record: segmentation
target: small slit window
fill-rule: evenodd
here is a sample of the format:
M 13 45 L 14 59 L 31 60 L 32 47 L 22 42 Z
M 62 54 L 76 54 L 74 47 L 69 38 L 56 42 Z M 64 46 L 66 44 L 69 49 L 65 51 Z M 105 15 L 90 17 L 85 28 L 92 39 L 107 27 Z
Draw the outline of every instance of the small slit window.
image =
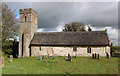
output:
M 27 17 L 25 15 L 25 23 L 27 21 Z
M 88 47 L 87 49 L 87 53 L 91 53 L 91 47 Z
M 39 50 L 41 51 L 41 46 L 39 46 Z

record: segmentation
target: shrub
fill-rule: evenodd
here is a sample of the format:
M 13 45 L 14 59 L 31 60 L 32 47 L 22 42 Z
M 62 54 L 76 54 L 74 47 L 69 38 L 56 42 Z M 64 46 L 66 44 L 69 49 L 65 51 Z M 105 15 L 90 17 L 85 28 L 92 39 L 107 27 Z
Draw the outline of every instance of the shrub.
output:
M 10 48 L 11 49 L 6 49 L 5 52 L 11 55 L 12 53 L 12 49 Z
M 4 54 L 6 53 L 2 52 L 2 56 L 6 59 L 5 60 L 9 57 L 9 54 Z

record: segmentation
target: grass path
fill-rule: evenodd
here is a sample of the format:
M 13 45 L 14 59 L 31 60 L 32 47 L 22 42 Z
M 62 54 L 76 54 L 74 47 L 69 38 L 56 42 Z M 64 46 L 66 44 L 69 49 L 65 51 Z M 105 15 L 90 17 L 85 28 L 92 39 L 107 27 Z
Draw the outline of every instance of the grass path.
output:
M 27 58 L 21 58 L 13 59 L 13 62 L 9 62 L 9 59 L 6 59 L 5 61 L 5 65 L 2 70 L 2 73 L 5 74 L 117 74 L 118 72 L 118 58 L 109 58 L 111 59 L 104 58 L 99 59 L 101 60 L 94 59 L 87 57 L 82 57 L 72 58 L 72 62 L 65 61 L 64 58 L 65 57 L 55 57 L 55 60 L 49 59 L 39 60 L 38 61 L 39 57 L 31 57 Z

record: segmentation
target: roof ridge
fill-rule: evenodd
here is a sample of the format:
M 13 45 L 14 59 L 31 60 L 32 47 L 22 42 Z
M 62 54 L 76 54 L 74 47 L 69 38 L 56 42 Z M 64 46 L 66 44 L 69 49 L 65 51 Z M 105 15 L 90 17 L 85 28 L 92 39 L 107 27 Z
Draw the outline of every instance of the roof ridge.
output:
M 86 33 L 93 32 L 106 32 L 104 31 L 69 31 L 65 32 L 61 31 L 63 32 L 34 32 L 37 33 L 78 33 L 79 32 L 83 33 L 86 32 L 84 33 L 88 32 Z

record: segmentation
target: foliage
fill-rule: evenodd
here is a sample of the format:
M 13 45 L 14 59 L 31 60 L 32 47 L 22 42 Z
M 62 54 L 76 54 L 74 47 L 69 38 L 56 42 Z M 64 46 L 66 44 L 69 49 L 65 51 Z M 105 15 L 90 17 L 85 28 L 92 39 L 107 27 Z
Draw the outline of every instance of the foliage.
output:
M 30 57 L 28 58 L 16 58 L 16 59 L 14 58 L 12 63 L 9 62 L 9 58 L 8 60 L 5 60 L 5 65 L 2 70 L 2 73 L 5 74 L 118 74 L 118 58 L 116 58 L 110 57 L 110 59 L 104 58 L 106 57 L 101 57 L 101 59 L 100 60 L 94 59 L 93 59 L 90 57 L 78 57 L 76 58 L 72 57 L 72 62 L 69 62 L 64 59 L 64 57 L 55 57 L 54 61 L 52 58 L 52 57 L 49 59 L 37 60 L 40 58 L 38 57 Z M 67 60 L 67 57 L 66 58 Z
M 11 41 L 4 41 L 6 42 L 2 43 L 2 51 L 4 51 L 11 48 L 11 50 L 13 46 L 13 42 Z
M 15 16 L 14 11 L 11 10 L 11 8 L 10 10 L 6 4 L 2 4 L 2 43 L 3 43 L 7 40 L 9 40 L 9 38 L 12 38 L 17 35 L 18 28 L 17 23 L 18 22 Z
M 111 42 L 111 48 L 110 49 L 112 53 L 113 51 L 113 44 Z
M 111 44 L 111 52 L 118 53 L 119 53 L 120 49 L 120 46 L 113 46 L 112 42 Z
M 114 53 L 120 53 L 120 46 L 113 46 L 113 48 L 112 48 Z
M 13 50 L 12 51 L 13 46 L 13 42 L 11 41 L 8 41 L 4 42 L 4 43 L 2 47 L 2 52 L 4 52 L 4 56 L 7 57 L 12 54 Z M 6 54 L 6 55 L 5 56 L 5 54 Z
M 6 52 L 11 55 L 12 53 L 12 49 L 8 49 L 4 52 Z
M 85 24 L 84 24 L 80 22 L 70 22 L 72 23 L 65 24 L 63 31 L 86 31 L 85 28 Z
M 6 61 L 7 58 L 8 60 L 9 54 L 5 54 L 5 52 L 2 52 L 2 55 Z
M 15 16 L 14 11 L 11 10 L 11 8 L 10 10 L 6 4 L 2 4 L 2 51 L 6 53 L 4 54 L 11 54 L 12 53 L 12 49 L 13 43 L 9 41 L 9 38 L 14 38 L 14 36 L 17 36 L 18 27 L 17 22 L 18 24 L 18 21 Z

